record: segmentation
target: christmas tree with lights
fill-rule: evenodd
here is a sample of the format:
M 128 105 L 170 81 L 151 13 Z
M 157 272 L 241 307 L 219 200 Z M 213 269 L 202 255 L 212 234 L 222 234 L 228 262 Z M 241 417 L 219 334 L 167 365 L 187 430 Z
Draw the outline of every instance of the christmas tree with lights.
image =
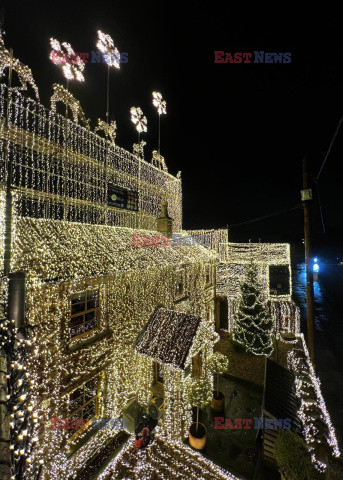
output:
M 245 281 L 240 285 L 241 296 L 239 305 L 235 320 L 232 338 L 234 344 L 247 353 L 257 355 L 270 355 L 273 350 L 272 334 L 273 324 L 273 320 L 269 312 L 258 277 L 258 266 L 251 262 L 246 269 Z

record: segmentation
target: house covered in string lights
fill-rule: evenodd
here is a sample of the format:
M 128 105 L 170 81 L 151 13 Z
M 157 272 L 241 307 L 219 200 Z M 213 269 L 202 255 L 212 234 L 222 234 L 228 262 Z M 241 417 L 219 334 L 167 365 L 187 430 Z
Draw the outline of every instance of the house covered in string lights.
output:
M 181 175 L 171 175 L 162 156 L 154 150 L 151 163 L 144 159 L 142 143 L 136 145 L 133 154 L 117 146 L 107 124 L 99 122 L 95 132 L 91 130 L 79 102 L 62 85 L 54 85 L 50 109 L 42 105 L 30 70 L 10 55 L 1 42 L 0 47 L 0 72 L 9 66 L 15 68 L 23 86 L 34 92 L 34 99 L 20 89 L 0 84 L 0 266 L 4 272 L 1 288 L 1 299 L 9 318 L 2 319 L 2 330 L 12 339 L 15 352 L 8 363 L 9 395 L 7 443 L 10 447 L 12 463 L 20 469 L 27 464 L 26 478 L 52 480 L 75 478 L 91 457 L 103 448 L 131 422 L 130 433 L 134 433 L 141 414 L 149 410 L 153 398 L 161 399 L 158 436 L 179 449 L 191 422 L 191 409 L 185 394 L 187 383 L 192 376 L 204 376 L 213 381 L 206 364 L 220 333 L 231 330 L 237 301 L 238 287 L 244 272 L 244 265 L 253 258 L 259 265 L 263 285 L 279 327 L 298 333 L 298 313 L 291 299 L 289 246 L 237 245 L 229 243 L 226 230 L 188 232 L 182 231 L 182 198 Z M 220 479 L 234 478 L 182 447 L 179 458 L 200 465 L 192 475 L 202 475 L 207 468 Z M 57 113 L 57 105 L 60 101 L 72 113 L 72 119 Z M 93 428 L 101 418 L 112 420 L 107 428 Z M 159 439 L 154 448 L 161 456 L 162 447 Z M 159 242 L 160 235 L 168 236 L 169 242 Z M 150 242 L 134 242 L 138 235 Z M 180 241 L 169 238 L 178 232 Z

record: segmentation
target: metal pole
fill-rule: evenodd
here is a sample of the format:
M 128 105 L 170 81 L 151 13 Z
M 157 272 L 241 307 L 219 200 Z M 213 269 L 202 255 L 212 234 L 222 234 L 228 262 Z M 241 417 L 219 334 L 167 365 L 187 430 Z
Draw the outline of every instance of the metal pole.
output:
M 304 219 L 304 228 L 305 250 L 306 276 L 306 294 L 307 316 L 307 341 L 310 358 L 314 366 L 314 321 L 315 323 L 314 307 L 313 272 L 311 266 L 311 236 L 310 213 L 310 207 L 311 197 L 303 197 Z M 303 191 L 309 190 L 308 167 L 308 163 L 306 157 L 303 160 Z
M 109 128 L 108 130 L 109 124 L 109 87 L 110 71 L 110 67 L 108 63 L 107 65 L 107 93 L 106 114 L 106 122 L 107 126 L 106 135 L 105 166 L 105 179 L 106 187 L 104 188 L 108 189 L 109 180 L 108 169 L 108 152 L 109 132 Z M 105 224 L 108 224 L 108 203 L 105 210 Z
M 160 113 L 159 115 L 159 123 L 158 138 L 158 152 L 160 155 Z
M 107 97 L 107 101 L 106 116 L 107 126 L 109 123 L 109 85 L 110 71 L 110 67 L 108 63 L 107 65 Z

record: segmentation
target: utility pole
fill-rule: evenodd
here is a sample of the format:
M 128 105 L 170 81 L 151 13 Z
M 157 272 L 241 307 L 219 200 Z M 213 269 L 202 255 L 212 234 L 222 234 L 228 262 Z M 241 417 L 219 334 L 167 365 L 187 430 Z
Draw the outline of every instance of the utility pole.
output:
M 306 158 L 303 159 L 303 190 L 301 191 L 301 195 L 304 211 L 304 229 L 305 251 L 306 275 L 306 295 L 307 317 L 307 341 L 310 358 L 314 366 L 314 323 L 315 319 L 314 310 L 314 299 L 313 278 L 313 274 L 311 262 L 311 235 L 310 212 L 311 214 L 310 206 L 312 199 L 312 191 L 310 187 L 310 183 L 308 177 L 308 162 Z

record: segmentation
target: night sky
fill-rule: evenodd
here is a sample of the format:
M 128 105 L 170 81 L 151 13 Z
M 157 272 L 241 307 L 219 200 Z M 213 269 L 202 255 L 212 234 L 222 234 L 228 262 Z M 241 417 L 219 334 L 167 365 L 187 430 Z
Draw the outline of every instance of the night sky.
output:
M 167 116 L 161 119 L 161 149 L 171 173 L 183 172 L 184 228 L 215 228 L 231 226 L 230 235 L 232 241 L 282 241 L 301 242 L 303 235 L 303 213 L 301 208 L 257 222 L 237 226 L 233 225 L 299 205 L 303 155 L 308 157 L 313 175 L 317 174 L 343 110 L 343 32 L 339 12 L 321 9 L 308 11 L 292 10 L 284 2 L 273 11 L 259 7 L 254 10 L 248 4 L 237 8 L 230 2 L 171 2 L 143 1 L 55 2 L 4 2 L 5 15 L 6 47 L 14 49 L 14 55 L 31 68 L 39 88 L 42 102 L 48 106 L 53 82 L 63 82 L 59 68 L 49 62 L 49 37 L 70 42 L 76 52 L 94 51 L 98 28 L 110 34 L 121 52 L 128 52 L 128 63 L 111 72 L 111 94 L 110 111 L 118 126 L 117 144 L 131 151 L 137 135 L 130 121 L 129 110 L 131 106 L 140 106 L 148 119 L 146 159 L 151 160 L 151 150 L 156 149 L 158 117 L 151 101 L 151 91 L 160 90 L 167 102 Z M 314 202 L 313 228 L 317 245 L 325 241 L 342 244 L 343 224 L 341 191 L 342 178 L 343 126 L 320 177 L 320 191 L 327 234 L 323 236 L 318 209 L 318 201 Z M 99 116 L 105 119 L 106 101 L 106 65 L 88 63 L 85 70 L 86 81 L 82 84 L 72 83 L 70 88 L 94 126 Z M 270 64 L 214 64 L 214 50 L 229 52 L 291 52 L 292 63 Z

